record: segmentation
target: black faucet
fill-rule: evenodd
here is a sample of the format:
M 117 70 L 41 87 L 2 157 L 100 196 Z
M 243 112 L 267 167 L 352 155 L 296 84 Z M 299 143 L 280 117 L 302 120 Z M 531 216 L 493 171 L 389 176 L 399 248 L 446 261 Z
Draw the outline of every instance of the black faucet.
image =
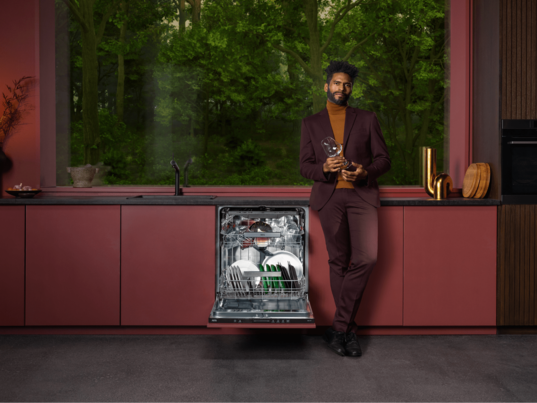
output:
M 184 169 L 184 187 L 190 187 L 188 184 L 188 168 L 193 162 L 192 158 L 189 158 L 185 164 Z
M 174 159 L 174 155 L 172 153 L 172 159 L 170 163 L 175 170 L 175 196 L 182 196 L 183 192 L 180 186 L 180 169 Z

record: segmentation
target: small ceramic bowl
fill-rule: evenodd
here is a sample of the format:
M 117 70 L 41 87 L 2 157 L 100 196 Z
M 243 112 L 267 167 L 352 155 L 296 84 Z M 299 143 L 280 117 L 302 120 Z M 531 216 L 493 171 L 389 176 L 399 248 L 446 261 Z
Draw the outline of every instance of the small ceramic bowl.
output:
M 18 198 L 32 198 L 36 195 L 42 191 L 40 190 L 6 190 L 6 194 L 7 193 L 14 196 Z

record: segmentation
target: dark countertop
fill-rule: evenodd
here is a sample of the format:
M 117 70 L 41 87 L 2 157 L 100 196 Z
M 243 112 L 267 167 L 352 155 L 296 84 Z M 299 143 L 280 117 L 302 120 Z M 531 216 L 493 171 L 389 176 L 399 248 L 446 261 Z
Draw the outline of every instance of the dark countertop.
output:
M 18 198 L 0 198 L 0 205 L 216 205 L 257 205 L 269 205 L 309 206 L 309 197 L 252 197 L 248 196 L 240 197 L 219 196 L 213 199 L 203 198 L 192 196 L 183 197 L 163 196 L 158 196 L 142 198 L 116 197 L 42 197 L 28 199 Z M 443 200 L 438 200 L 423 198 L 384 198 L 380 200 L 382 206 L 473 206 L 500 205 L 500 200 L 494 199 L 482 199 L 450 198 Z

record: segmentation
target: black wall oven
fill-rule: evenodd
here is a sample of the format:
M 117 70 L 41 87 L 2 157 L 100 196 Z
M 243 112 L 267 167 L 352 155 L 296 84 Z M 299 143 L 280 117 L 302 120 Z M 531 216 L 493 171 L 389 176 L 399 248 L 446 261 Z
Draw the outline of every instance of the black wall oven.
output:
M 502 120 L 501 157 L 501 182 L 502 194 L 501 196 L 503 204 L 537 204 L 537 120 Z

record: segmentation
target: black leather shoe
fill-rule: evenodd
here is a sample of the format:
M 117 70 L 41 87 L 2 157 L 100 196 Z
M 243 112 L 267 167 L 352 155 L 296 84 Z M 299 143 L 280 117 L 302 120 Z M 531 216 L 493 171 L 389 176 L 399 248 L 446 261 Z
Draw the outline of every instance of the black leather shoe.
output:
M 362 351 L 358 341 L 357 336 L 354 332 L 348 332 L 345 336 L 345 351 L 347 356 L 355 357 L 359 357 L 362 355 Z
M 323 336 L 323 340 L 327 343 L 329 347 L 341 356 L 345 356 L 345 333 L 336 331 L 331 327 L 327 329 L 327 330 Z

